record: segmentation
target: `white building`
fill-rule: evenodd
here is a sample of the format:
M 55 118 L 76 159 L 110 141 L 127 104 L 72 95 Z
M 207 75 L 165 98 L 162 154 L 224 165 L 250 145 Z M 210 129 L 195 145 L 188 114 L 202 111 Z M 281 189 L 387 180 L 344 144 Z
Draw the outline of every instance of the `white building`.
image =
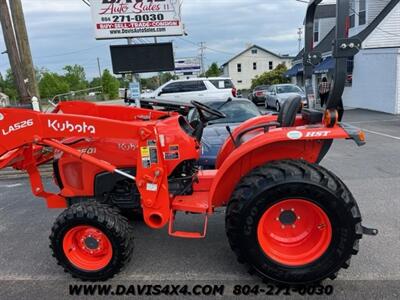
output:
M 232 58 L 223 65 L 223 70 L 224 76 L 232 78 L 233 82 L 238 90 L 251 88 L 252 81 L 256 76 L 272 70 L 278 65 L 284 62 L 289 69 L 292 63 L 293 57 L 289 57 L 288 55 L 278 55 L 257 45 L 253 45 Z
M 348 107 L 362 108 L 395 114 L 400 114 L 400 0 L 350 0 L 351 8 L 349 12 L 350 22 L 349 36 L 359 38 L 362 42 L 362 49 L 354 58 L 349 60 L 348 69 L 348 79 L 343 97 L 344 105 Z M 334 66 L 332 55 L 332 42 L 335 33 L 334 26 L 331 31 L 327 33 L 325 37 L 321 36 L 314 50 L 322 53 L 324 61 L 314 69 L 314 86 L 316 87 L 323 76 L 332 79 Z M 293 68 L 286 75 L 291 78 L 293 82 L 300 85 L 304 84 L 302 73 L 302 60 L 303 52 L 300 52 L 295 59 Z

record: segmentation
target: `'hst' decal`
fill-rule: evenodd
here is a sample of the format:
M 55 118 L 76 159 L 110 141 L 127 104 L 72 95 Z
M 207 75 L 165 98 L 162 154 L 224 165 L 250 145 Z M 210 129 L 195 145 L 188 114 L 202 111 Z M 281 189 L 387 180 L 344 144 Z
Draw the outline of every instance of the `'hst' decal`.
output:
M 325 137 L 330 136 L 328 135 L 332 132 L 330 131 L 315 131 L 313 132 L 307 132 L 305 136 L 306 137 Z
M 10 125 L 8 129 L 2 129 L 2 133 L 5 137 L 6 136 L 12 133 L 28 127 L 32 127 L 34 124 L 33 119 L 28 119 L 30 120 L 27 120 Z

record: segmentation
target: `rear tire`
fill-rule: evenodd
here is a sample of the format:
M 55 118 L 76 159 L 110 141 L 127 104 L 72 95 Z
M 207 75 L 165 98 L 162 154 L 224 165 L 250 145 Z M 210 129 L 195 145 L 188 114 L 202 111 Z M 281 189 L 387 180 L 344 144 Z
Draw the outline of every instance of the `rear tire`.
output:
M 132 228 L 129 224 L 127 219 L 121 215 L 118 210 L 109 206 L 95 202 L 89 202 L 76 204 L 65 210 L 56 220 L 50 236 L 50 247 L 53 251 L 53 255 L 57 260 L 58 264 L 62 266 L 66 272 L 70 273 L 73 277 L 81 279 L 85 281 L 103 281 L 113 277 L 116 274 L 130 261 L 133 251 L 133 239 Z
M 339 269 L 349 267 L 350 260 L 353 255 L 357 254 L 359 241 L 362 237 L 361 216 L 357 204 L 349 190 L 342 181 L 321 166 L 302 161 L 289 160 L 272 162 L 264 166 L 257 168 L 242 179 L 233 194 L 226 213 L 226 231 L 231 247 L 238 257 L 239 262 L 248 264 L 250 269 L 266 281 L 293 285 L 308 284 L 319 282 L 327 278 L 334 279 Z M 298 205 L 295 210 L 293 205 Z

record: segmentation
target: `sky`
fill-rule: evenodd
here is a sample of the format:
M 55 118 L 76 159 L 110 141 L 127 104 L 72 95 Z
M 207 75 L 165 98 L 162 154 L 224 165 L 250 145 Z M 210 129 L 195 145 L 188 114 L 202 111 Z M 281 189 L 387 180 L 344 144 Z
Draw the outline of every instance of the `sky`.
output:
M 298 50 L 298 28 L 302 26 L 307 4 L 291 0 L 183 0 L 182 18 L 188 35 L 180 38 L 172 37 L 159 39 L 162 41 L 174 41 L 175 58 L 195 57 L 199 55 L 199 42 L 206 42 L 205 64 L 210 65 L 213 61 L 222 64 L 243 50 L 250 44 L 256 44 L 269 50 L 281 54 L 296 55 Z M 62 73 L 63 66 L 70 64 L 80 64 L 84 66 L 89 79 L 98 75 L 97 58 L 99 56 L 102 69 L 112 69 L 109 50 L 109 44 L 126 44 L 126 40 L 95 41 L 90 10 L 81 0 L 22 0 L 29 37 L 35 66 Z M 7 55 L 0 55 L 0 72 L 3 73 L 9 66 Z M 6 50 L 0 29 L 0 52 Z

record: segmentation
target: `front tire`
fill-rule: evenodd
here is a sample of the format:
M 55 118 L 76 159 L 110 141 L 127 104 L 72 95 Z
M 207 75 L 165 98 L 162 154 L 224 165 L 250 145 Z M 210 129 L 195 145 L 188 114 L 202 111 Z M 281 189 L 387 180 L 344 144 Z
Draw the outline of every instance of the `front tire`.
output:
M 53 251 L 53 255 L 57 260 L 58 264 L 74 277 L 87 281 L 103 281 L 113 277 L 116 274 L 130 261 L 133 251 L 133 241 L 132 228 L 129 224 L 126 218 L 121 215 L 118 210 L 109 206 L 95 202 L 89 202 L 76 204 L 65 210 L 56 220 L 50 236 L 50 247 Z
M 277 283 L 295 285 L 316 283 L 328 278 L 334 279 L 341 268 L 348 268 L 351 256 L 357 254 L 359 241 L 362 236 L 361 217 L 357 204 L 347 187 L 334 175 L 319 165 L 294 160 L 272 162 L 256 169 L 244 177 L 234 192 L 227 208 L 226 221 L 226 231 L 231 247 L 236 254 L 239 261 L 248 264 L 252 270 L 264 280 Z

